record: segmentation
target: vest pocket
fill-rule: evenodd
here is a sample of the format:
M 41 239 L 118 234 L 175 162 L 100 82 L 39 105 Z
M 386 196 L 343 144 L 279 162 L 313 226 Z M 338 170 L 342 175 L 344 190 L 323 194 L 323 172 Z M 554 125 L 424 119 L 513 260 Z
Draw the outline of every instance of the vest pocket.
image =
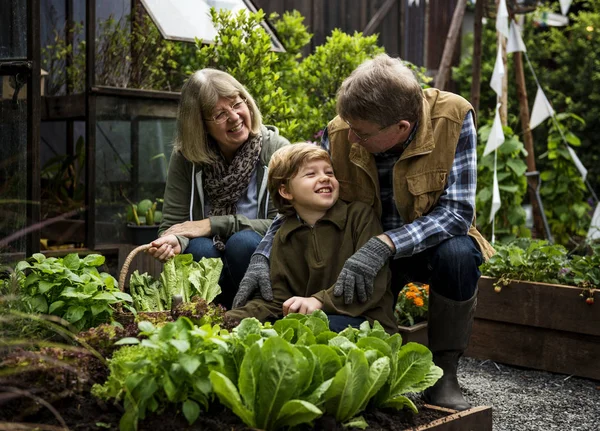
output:
M 436 169 L 409 176 L 407 176 L 407 181 L 408 189 L 414 199 L 413 212 L 414 210 L 414 219 L 428 213 L 438 200 L 444 189 L 447 179 L 447 171 L 443 169 Z

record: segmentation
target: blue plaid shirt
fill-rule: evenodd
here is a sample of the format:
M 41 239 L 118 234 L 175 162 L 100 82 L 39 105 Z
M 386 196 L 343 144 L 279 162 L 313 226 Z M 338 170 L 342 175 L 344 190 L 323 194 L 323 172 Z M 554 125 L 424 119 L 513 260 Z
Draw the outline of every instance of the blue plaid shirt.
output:
M 477 171 L 477 158 L 476 149 L 477 135 L 472 115 L 470 111 L 465 118 L 457 146 L 454 161 L 443 193 L 434 209 L 429 213 L 416 219 L 411 223 L 406 224 L 398 213 L 393 196 L 393 166 L 401 154 L 379 154 L 375 156 L 380 185 L 380 195 L 382 203 L 382 223 L 385 233 L 394 243 L 396 250 L 395 258 L 410 256 L 421 252 L 430 247 L 434 246 L 451 237 L 467 234 L 474 218 Z M 269 258 L 275 233 L 283 223 L 284 217 L 278 215 L 265 236 L 255 251 Z M 326 129 L 320 145 L 329 152 L 330 146 Z M 407 143 L 412 139 L 413 133 Z

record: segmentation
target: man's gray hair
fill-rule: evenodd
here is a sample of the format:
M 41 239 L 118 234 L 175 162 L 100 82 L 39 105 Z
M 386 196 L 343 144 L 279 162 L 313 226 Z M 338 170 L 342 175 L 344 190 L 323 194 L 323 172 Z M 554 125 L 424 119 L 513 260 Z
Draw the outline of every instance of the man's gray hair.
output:
M 378 124 L 383 128 L 403 120 L 414 123 L 419 119 L 422 110 L 423 98 L 422 89 L 413 72 L 398 58 L 393 58 L 385 54 L 380 54 L 374 58 L 366 61 L 357 67 L 343 82 L 338 92 L 337 99 L 337 113 L 345 120 L 359 120 L 368 121 Z

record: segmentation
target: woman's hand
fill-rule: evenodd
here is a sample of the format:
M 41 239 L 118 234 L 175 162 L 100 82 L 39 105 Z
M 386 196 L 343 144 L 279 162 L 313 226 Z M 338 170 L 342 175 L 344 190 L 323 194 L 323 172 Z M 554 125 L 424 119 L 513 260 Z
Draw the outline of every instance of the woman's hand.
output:
M 317 299 L 313 297 L 301 297 L 295 296 L 290 298 L 283 303 L 283 315 L 286 316 L 290 313 L 309 314 L 318 309 L 322 309 L 322 302 Z
M 184 236 L 189 238 L 206 237 L 211 236 L 211 229 L 210 220 L 207 218 L 202 220 L 196 221 L 188 221 L 174 225 L 169 228 L 164 232 L 163 236 L 168 235 L 177 235 Z
M 151 247 L 145 252 L 162 262 L 164 262 L 176 255 L 181 253 L 181 247 L 177 238 L 175 235 L 163 235 L 163 236 L 155 240 L 151 243 L 152 247 Z

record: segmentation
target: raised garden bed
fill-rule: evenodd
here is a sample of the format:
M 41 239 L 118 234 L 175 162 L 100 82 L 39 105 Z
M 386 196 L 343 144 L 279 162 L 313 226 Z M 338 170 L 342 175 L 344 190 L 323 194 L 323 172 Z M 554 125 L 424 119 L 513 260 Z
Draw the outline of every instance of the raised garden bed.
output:
M 595 304 L 588 304 L 580 295 L 584 290 L 577 287 L 534 282 L 516 281 L 502 288 L 500 292 L 493 290 L 496 279 L 483 276 L 479 282 L 478 302 L 472 334 L 466 356 L 491 360 L 502 363 L 600 380 L 600 368 L 597 363 L 600 356 L 600 291 L 593 292 Z

